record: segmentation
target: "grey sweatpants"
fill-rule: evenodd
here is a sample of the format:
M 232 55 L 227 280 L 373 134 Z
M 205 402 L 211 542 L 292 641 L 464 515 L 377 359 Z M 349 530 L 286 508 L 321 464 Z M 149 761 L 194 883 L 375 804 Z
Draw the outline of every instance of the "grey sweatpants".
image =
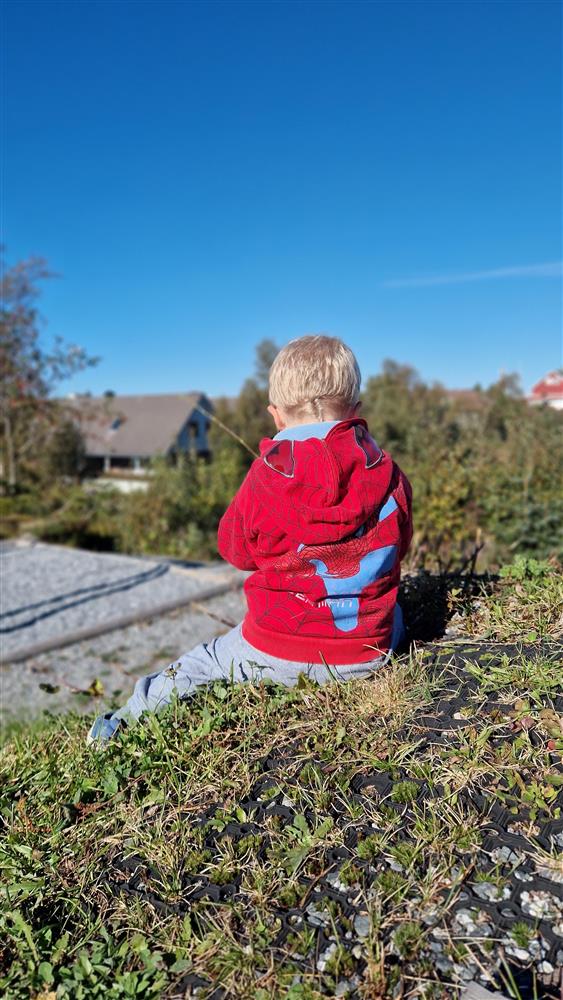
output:
M 137 680 L 133 694 L 122 708 L 113 713 L 112 718 L 137 719 L 146 711 L 154 711 L 171 702 L 175 694 L 182 699 L 190 697 L 198 687 L 208 685 L 218 679 L 241 683 L 252 683 L 268 678 L 273 682 L 290 687 L 295 686 L 301 673 L 320 684 L 333 680 L 345 681 L 367 677 L 389 660 L 390 653 L 359 664 L 333 666 L 299 663 L 271 656 L 255 649 L 244 639 L 240 624 L 225 634 L 198 645 L 162 671 L 150 674 Z M 397 605 L 391 649 L 396 648 L 403 635 L 402 613 Z

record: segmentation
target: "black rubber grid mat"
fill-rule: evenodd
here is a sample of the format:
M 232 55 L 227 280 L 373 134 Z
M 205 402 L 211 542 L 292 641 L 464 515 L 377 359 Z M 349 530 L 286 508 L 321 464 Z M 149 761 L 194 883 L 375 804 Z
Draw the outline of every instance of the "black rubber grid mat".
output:
M 288 787 L 298 788 L 304 767 L 322 774 L 327 762 L 313 757 L 305 761 L 296 746 L 287 745 L 281 754 L 266 758 L 251 793 L 225 816 L 220 803 L 215 803 L 199 815 L 185 814 L 201 850 L 199 871 L 196 854 L 178 875 L 178 889 L 173 898 L 161 889 L 165 879 L 139 856 L 117 853 L 108 859 L 110 891 L 143 899 L 162 914 L 190 914 L 204 923 L 206 908 L 231 905 L 241 914 L 252 909 L 243 886 L 245 857 L 266 862 L 276 848 L 275 832 L 285 829 L 315 831 L 326 821 L 342 832 L 340 847 L 316 846 L 313 865 L 298 867 L 297 892 L 280 899 L 271 913 L 270 948 L 274 961 L 289 963 L 297 978 L 312 974 L 328 996 L 357 996 L 368 959 L 366 943 L 370 933 L 370 901 L 377 899 L 383 910 L 380 931 L 388 961 L 414 980 L 422 967 L 441 978 L 447 998 L 447 983 L 462 984 L 475 980 L 504 989 L 498 970 L 510 966 L 523 996 L 559 998 L 558 972 L 563 966 L 563 769 L 561 745 L 549 735 L 563 711 L 563 696 L 556 692 L 530 709 L 534 717 L 514 710 L 515 699 L 506 700 L 505 692 L 483 694 L 470 664 L 500 664 L 515 655 L 538 656 L 538 649 L 475 643 L 451 648 L 439 643 L 425 647 L 428 669 L 440 678 L 438 693 L 432 704 L 394 736 L 395 742 L 416 740 L 419 755 L 426 751 L 450 753 L 486 729 L 490 747 L 501 747 L 523 738 L 546 751 L 556 790 L 548 803 L 526 791 L 531 777 L 515 768 L 498 776 L 491 788 L 470 785 L 456 794 L 457 807 L 479 825 L 479 847 L 460 844 L 449 885 L 437 891 L 431 907 L 412 897 L 394 927 L 394 885 L 400 888 L 407 867 L 424 878 L 428 876 L 428 857 L 417 849 L 413 830 L 419 817 L 431 814 L 433 802 L 452 793 L 444 785 L 418 776 L 411 760 L 384 770 L 358 772 L 344 782 L 345 796 L 339 796 L 338 780 L 321 816 L 287 796 Z M 180 980 L 171 996 L 227 997 L 228 993 L 192 973 Z M 212 881 L 204 870 L 219 866 L 226 847 L 241 863 L 236 874 Z M 390 835 L 382 845 L 380 831 L 365 819 L 373 814 L 374 803 L 383 812 Z M 561 647 L 551 644 L 542 648 L 541 656 L 561 661 Z M 333 970 L 335 954 L 346 971 L 335 980 Z M 244 917 L 240 917 L 239 933 L 244 940 Z

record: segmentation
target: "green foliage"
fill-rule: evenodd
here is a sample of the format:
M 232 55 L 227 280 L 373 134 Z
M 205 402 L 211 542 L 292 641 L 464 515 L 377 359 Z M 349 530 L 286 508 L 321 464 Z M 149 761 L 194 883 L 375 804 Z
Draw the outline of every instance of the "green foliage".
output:
M 51 479 L 66 478 L 78 479 L 85 469 L 85 444 L 80 428 L 71 420 L 62 418 L 60 423 L 54 429 L 46 444 L 44 463 L 46 476 Z
M 563 574 L 561 565 L 554 559 L 549 561 L 518 556 L 513 562 L 500 570 L 498 583 L 493 592 L 482 598 L 474 614 L 470 614 L 468 626 L 482 634 L 493 635 L 497 638 L 509 640 L 519 637 L 530 643 L 540 638 L 561 636 L 563 629 Z
M 8 268 L 3 267 L 0 280 L 0 365 L 2 372 L 0 395 L 0 453 L 5 490 L 15 492 L 19 486 L 21 476 L 34 478 L 39 457 L 50 434 L 67 418 L 65 405 L 50 398 L 57 385 L 76 372 L 97 362 L 79 346 L 65 344 L 59 336 L 47 347 L 40 335 L 42 322 L 36 304 L 41 282 L 53 276 L 43 258 L 30 258 Z
M 449 745 L 421 742 L 421 717 L 442 694 L 448 650 L 444 647 L 442 664 L 432 675 L 420 651 L 394 660 L 373 679 L 318 688 L 312 683 L 293 688 L 218 683 L 128 729 L 101 754 L 85 746 L 86 721 L 74 714 L 11 730 L 0 756 L 0 995 L 8 1000 L 143 997 L 147 1000 L 176 995 L 182 975 L 195 971 L 210 982 L 201 997 L 210 997 L 217 981 L 234 997 L 333 996 L 336 978 L 367 969 L 353 961 L 346 937 L 328 954 L 324 968 L 309 968 L 298 991 L 291 956 L 315 956 L 315 929 L 296 923 L 279 953 L 280 910 L 311 904 L 309 887 L 336 869 L 334 851 L 341 848 L 356 824 L 360 838 L 354 853 L 338 866 L 338 878 L 360 900 L 365 861 L 379 866 L 366 908 L 369 948 L 377 946 L 381 926 L 393 947 L 377 962 L 387 998 L 392 996 L 397 957 L 412 964 L 410 976 L 428 978 L 428 911 L 436 921 L 446 920 L 456 883 L 481 878 L 478 848 L 482 811 L 456 802 L 456 789 L 481 791 L 512 809 L 547 810 L 554 819 L 560 814 L 552 759 L 543 746 L 509 737 L 516 715 L 530 716 L 546 739 L 553 718 L 563 722 L 549 707 L 559 687 L 556 662 L 514 654 L 496 668 L 485 662 L 475 673 L 474 726 L 456 730 Z M 165 916 L 144 899 L 109 889 L 120 877 L 117 861 L 138 858 L 145 889 L 170 903 L 185 898 L 182 881 L 187 873 L 223 885 L 240 875 L 240 897 L 223 901 L 191 900 L 189 912 Z M 354 816 L 347 790 L 351 775 L 370 772 L 383 761 L 404 771 L 395 800 L 409 802 L 408 840 L 396 836 L 405 823 L 399 811 L 366 794 Z M 266 812 L 260 820 L 246 798 L 262 773 L 264 757 L 277 756 L 271 795 L 287 797 L 294 804 L 290 823 Z M 495 690 L 507 711 L 495 716 L 494 730 L 507 738 L 490 740 L 489 717 L 481 711 L 488 692 Z M 415 788 L 431 774 L 444 791 L 431 802 L 413 803 Z M 339 902 L 324 898 L 328 930 L 347 927 Z M 513 926 L 513 938 L 523 946 L 536 934 L 532 919 Z M 227 833 L 232 823 L 255 823 L 238 842 Z M 219 806 L 203 828 L 198 817 L 211 803 Z M 550 576 L 531 566 L 534 581 L 546 587 Z M 333 740 L 338 727 L 347 739 Z
M 512 564 L 501 568 L 499 575 L 502 579 L 522 581 L 531 580 L 548 577 L 553 571 L 553 567 L 548 562 L 522 556 L 517 556 Z
M 483 546 L 481 566 L 493 566 L 512 558 L 515 552 L 542 558 L 563 553 L 563 414 L 546 407 L 532 407 L 521 397 L 515 376 L 506 376 L 490 388 L 452 396 L 439 385 L 425 386 L 413 369 L 387 360 L 380 375 L 368 379 L 363 396 L 363 412 L 375 437 L 403 468 L 413 484 L 415 536 L 410 561 L 428 568 L 448 568 L 468 559 L 477 546 Z
M 402 958 L 411 959 L 416 956 L 424 937 L 424 930 L 421 924 L 412 921 L 405 923 L 398 928 L 394 935 L 394 942 L 397 949 Z
M 488 389 L 453 395 L 439 385 L 425 385 L 414 369 L 386 360 L 380 375 L 368 378 L 363 395 L 363 412 L 375 437 L 404 470 L 413 484 L 415 534 L 409 557 L 410 566 L 432 570 L 454 568 L 469 562 L 479 549 L 479 568 L 494 568 L 519 554 L 530 559 L 563 558 L 563 414 L 545 407 L 532 407 L 521 397 L 515 377 L 507 376 Z M 216 556 L 216 531 L 221 516 L 241 482 L 263 437 L 274 434 L 268 407 L 267 373 L 277 348 L 270 340 L 258 344 L 255 376 L 245 382 L 237 398 L 216 401 L 216 418 L 246 443 L 247 447 L 214 422 L 210 428 L 211 463 L 186 458 L 175 466 L 161 459 L 153 464 L 148 491 L 123 495 L 109 489 L 70 489 L 64 478 L 80 472 L 81 444 L 65 423 L 52 435 L 47 457 L 50 482 L 45 486 L 45 462 L 28 474 L 31 492 L 15 497 L 3 530 L 7 536 L 25 528 L 27 514 L 45 518 L 34 530 L 44 538 L 81 545 L 187 558 Z
M 117 525 L 117 546 L 120 550 L 144 553 L 158 552 L 182 558 L 216 555 L 216 533 L 218 523 L 230 498 L 234 495 L 242 477 L 242 463 L 240 454 L 234 449 L 227 449 L 211 463 L 186 458 L 173 468 L 164 459 L 154 463 L 148 491 L 131 494 L 121 500 L 121 513 Z

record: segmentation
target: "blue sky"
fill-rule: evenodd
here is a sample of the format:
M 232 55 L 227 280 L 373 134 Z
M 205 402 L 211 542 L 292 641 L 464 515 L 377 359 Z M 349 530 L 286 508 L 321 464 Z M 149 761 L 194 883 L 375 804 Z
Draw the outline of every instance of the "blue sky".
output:
M 234 393 L 252 369 L 254 346 L 263 336 L 282 342 L 309 331 L 339 334 L 356 350 L 364 374 L 375 373 L 386 356 L 415 365 L 424 377 L 457 387 L 494 381 L 501 369 L 520 372 L 525 386 L 561 362 L 561 192 L 560 8 L 556 2 L 322 2 L 201 3 L 10 0 L 6 7 L 4 238 L 10 262 L 33 253 L 43 255 L 61 276 L 46 287 L 41 302 L 50 334 L 60 334 L 103 358 L 99 365 L 64 386 L 69 391 L 165 392 L 199 388 L 212 394 Z

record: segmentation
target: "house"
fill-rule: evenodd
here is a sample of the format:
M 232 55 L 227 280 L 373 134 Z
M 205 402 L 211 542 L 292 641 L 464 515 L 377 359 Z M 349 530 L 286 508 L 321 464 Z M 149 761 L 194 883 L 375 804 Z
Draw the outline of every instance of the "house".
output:
M 79 396 L 74 398 L 71 403 L 84 438 L 88 474 L 109 476 L 129 480 L 143 476 L 150 460 L 160 454 L 174 460 L 181 454 L 192 454 L 208 458 L 210 451 L 207 435 L 210 421 L 206 415 L 214 409 L 207 397 L 199 392 L 163 395 L 139 395 L 125 396 L 109 394 L 99 398 Z
M 563 410 L 563 369 L 557 369 L 548 373 L 539 381 L 534 385 L 528 397 L 528 402 L 534 405 L 547 405 L 555 409 Z

